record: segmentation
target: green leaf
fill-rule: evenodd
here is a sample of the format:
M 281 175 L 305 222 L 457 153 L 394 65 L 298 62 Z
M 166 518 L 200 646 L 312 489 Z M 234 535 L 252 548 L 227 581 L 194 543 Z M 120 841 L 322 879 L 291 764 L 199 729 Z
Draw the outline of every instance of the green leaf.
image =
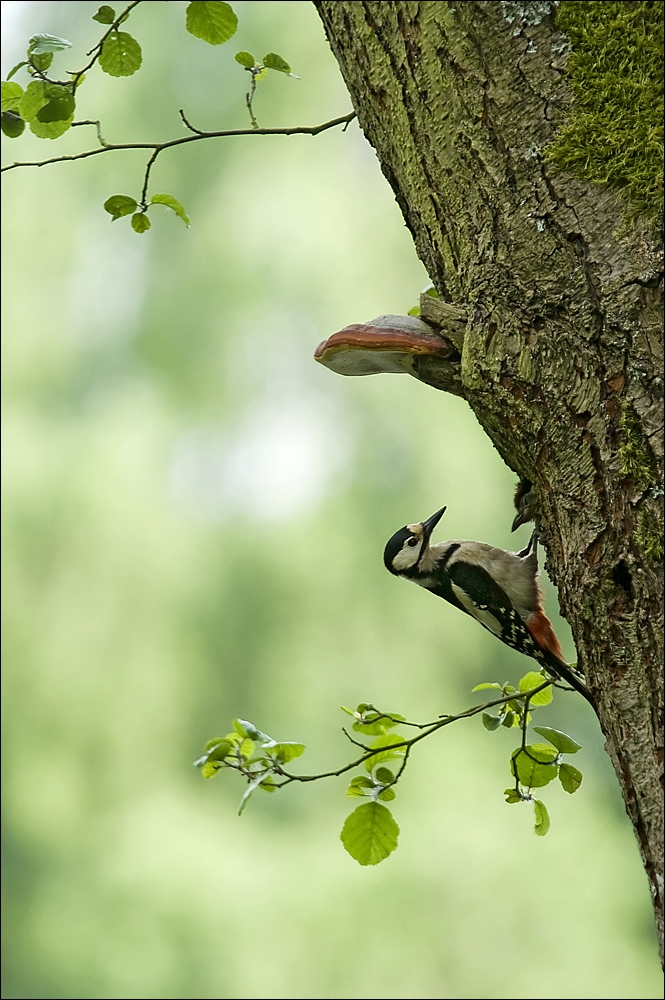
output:
M 127 215 L 134 213 L 138 206 L 136 199 L 123 195 L 113 195 L 104 204 L 104 208 L 112 217 L 112 221 Z
M 51 65 L 53 58 L 53 52 L 47 52 L 39 55 L 31 54 L 30 59 L 30 65 L 40 72 L 45 72 Z
M 534 800 L 535 824 L 534 828 L 537 836 L 545 836 L 550 829 L 551 823 L 548 811 L 544 803 L 540 800 Z
M 107 74 L 115 77 L 130 76 L 140 68 L 142 60 L 142 52 L 139 44 L 128 32 L 114 31 L 108 36 L 104 42 L 99 59 L 100 68 Z
M 562 753 L 572 754 L 578 752 L 581 748 L 580 744 L 563 732 L 547 727 L 534 727 L 534 731 L 543 736 Z
M 1 113 L 1 129 L 4 134 L 11 138 L 15 138 L 21 135 L 25 128 L 25 122 L 14 112 L 9 111 Z
M 92 17 L 92 19 L 102 24 L 112 24 L 116 16 L 115 10 L 110 5 L 102 5 Z
M 391 801 L 396 797 L 396 793 L 394 787 L 386 787 L 379 793 L 378 798 L 383 801 Z
M 350 716 L 354 717 L 355 716 L 355 712 L 349 708 L 345 706 L 340 706 L 341 710 L 343 711 Z
M 501 725 L 502 721 L 500 717 L 492 715 L 484 711 L 481 716 L 484 727 L 489 731 L 494 731 Z
M 291 74 L 291 67 L 282 57 L 275 53 L 268 53 L 263 60 L 263 64 L 266 68 L 271 69 L 288 74 Z
M 240 756 L 246 760 L 252 757 L 255 747 L 255 742 L 248 738 L 241 740 L 237 745 L 237 750 Z
M 440 298 L 439 294 L 435 287 L 430 283 L 423 291 L 422 293 L 434 298 Z
M 46 33 L 39 33 L 34 35 L 30 38 L 28 52 L 29 55 L 36 55 L 44 53 L 51 53 L 64 50 L 72 46 L 71 42 L 63 38 Z
M 523 801 L 522 797 L 518 794 L 514 788 L 509 788 L 504 791 L 505 796 L 507 804 L 512 804 L 517 803 Z
M 73 117 L 75 106 L 75 100 L 69 88 L 56 85 L 45 85 L 45 95 L 48 99 L 48 103 L 43 106 L 36 114 L 35 119 L 43 123 L 62 122 Z
M 501 720 L 501 725 L 507 728 L 510 728 L 516 725 L 519 725 L 519 719 L 516 713 L 508 709 Z
M 377 864 L 386 858 L 398 845 L 399 827 L 388 808 L 375 801 L 358 806 L 346 819 L 341 834 L 342 843 L 349 854 L 363 866 Z
M 234 35 L 237 29 L 238 20 L 233 10 L 229 4 L 220 0 L 196 0 L 188 5 L 186 13 L 186 28 L 190 33 L 212 45 L 216 45 L 224 43 Z
M 31 132 L 38 137 L 44 139 L 55 139 L 59 137 L 71 127 L 73 120 L 73 114 L 65 120 L 49 122 L 40 122 L 36 116 L 29 124 Z
M 247 69 L 253 68 L 256 62 L 252 54 L 246 51 L 242 50 L 237 52 L 234 60 Z
M 472 689 L 472 693 L 482 690 L 491 689 L 495 689 L 502 690 L 502 686 L 495 682 L 484 682 L 477 685 Z
M 375 773 L 375 779 L 382 784 L 387 785 L 394 781 L 394 773 L 389 768 L 383 767 L 378 767 Z
M 258 786 L 264 781 L 265 781 L 267 777 L 263 771 L 262 773 L 254 778 L 250 783 L 247 789 L 243 795 L 239 806 L 238 815 L 241 815 L 249 799 Z
M 546 744 L 535 744 L 526 746 L 526 752 L 519 747 L 511 756 L 511 771 L 526 788 L 542 787 L 557 777 L 559 764 L 553 763 L 558 755 L 556 750 Z
M 144 212 L 140 212 L 133 215 L 131 221 L 132 230 L 140 234 L 146 232 L 151 226 L 150 220 Z
M 46 85 L 41 81 L 32 81 L 28 85 L 20 101 L 18 112 L 24 120 L 29 122 L 36 117 L 37 113 L 48 101 L 45 91 Z
M 562 763 L 559 767 L 559 779 L 565 791 L 572 795 L 581 785 L 583 778 L 582 773 L 575 767 L 567 763 Z
M 220 740 L 208 749 L 207 755 L 209 760 L 224 760 L 233 749 L 233 745 L 228 740 Z M 132 225 L 134 224 L 132 218 Z
M 215 737 L 217 738 L 212 738 L 207 741 L 204 747 L 204 751 L 209 751 L 213 747 L 224 741 L 226 739 L 223 737 Z
M 405 753 L 405 747 L 396 747 L 392 749 L 377 753 L 365 761 L 365 768 L 370 773 L 378 764 L 403 758 Z M 381 736 L 371 744 L 371 749 L 389 746 L 400 742 L 400 738 L 398 734 L 386 734 Z
M 417 305 L 408 310 L 407 316 L 408 315 L 417 317 L 420 316 L 420 309 L 419 305 Z
M 294 742 L 282 742 L 268 748 L 268 752 L 275 757 L 282 763 L 287 763 L 303 754 L 306 748 L 305 744 Z
M 233 719 L 232 722 L 234 729 L 238 735 L 244 738 L 248 736 L 248 730 L 247 728 L 248 724 L 244 720 L 238 719 Z M 249 727 L 250 729 L 254 730 L 253 726 L 250 722 Z
M 533 671 L 523 676 L 519 682 L 519 691 L 523 692 L 531 690 L 543 684 L 547 679 L 542 673 Z M 542 707 L 551 703 L 553 699 L 553 693 L 551 685 L 530 699 L 530 705 L 534 707 Z
M 207 779 L 213 778 L 221 766 L 218 762 L 212 761 L 207 761 L 202 767 L 201 772 L 203 777 Z
M 12 111 L 18 114 L 19 110 L 19 105 L 24 93 L 23 89 L 19 83 L 3 81 L 1 85 L 1 111 Z
M 350 797 L 363 797 L 369 794 L 365 787 L 352 783 L 351 782 L 346 791 L 346 795 Z M 370 787 L 373 787 L 372 783 L 370 781 Z
M 22 60 L 13 67 L 7 75 L 7 80 L 9 81 L 19 69 L 28 64 L 27 60 Z
M 271 793 L 276 791 L 278 787 L 273 778 L 269 774 L 264 780 L 259 783 L 259 788 L 267 792 Z
M 190 221 L 181 202 L 171 195 L 167 194 L 154 194 L 151 198 L 150 204 L 162 204 L 172 209 L 182 220 L 189 228 Z M 254 733 L 259 733 L 255 729 Z

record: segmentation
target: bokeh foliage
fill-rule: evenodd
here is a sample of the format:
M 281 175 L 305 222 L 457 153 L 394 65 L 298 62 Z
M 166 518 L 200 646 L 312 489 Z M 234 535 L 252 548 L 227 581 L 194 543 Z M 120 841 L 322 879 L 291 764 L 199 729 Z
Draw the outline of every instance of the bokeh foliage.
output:
M 401 376 L 342 380 L 311 361 L 316 342 L 350 322 L 410 309 L 427 280 L 374 156 L 354 124 L 347 132 L 300 138 L 223 140 L 160 158 L 154 182 L 186 204 L 192 229 L 168 212 L 143 236 L 110 222 L 101 205 L 109 191 L 127 189 L 144 162 L 132 155 L 12 174 L 4 186 L 5 298 L 4 388 L 5 984 L 6 998 L 139 997 L 523 997 L 540 996 L 656 997 L 660 989 L 646 880 L 593 715 L 579 699 L 557 697 L 546 724 L 580 736 L 586 783 L 574 798 L 557 789 L 555 826 L 545 840 L 533 837 L 533 819 L 502 801 L 514 735 L 470 723 L 445 730 L 410 767 L 395 813 L 402 829 L 399 851 L 377 868 L 360 869 L 337 839 L 348 805 L 343 781 L 258 798 L 237 818 L 238 784 L 204 783 L 191 763 L 203 741 L 236 715 L 306 746 L 310 767 L 323 769 L 347 759 L 338 706 L 368 700 L 424 717 L 465 707 L 478 680 L 520 678 L 527 662 L 444 603 L 387 575 L 380 559 L 385 540 L 399 526 L 448 503 L 446 533 L 511 546 L 511 476 L 462 402 Z M 132 78 L 89 77 L 76 113 L 101 115 L 107 135 L 135 140 L 177 134 L 181 105 L 205 128 L 245 126 L 243 71 L 231 56 L 183 33 L 181 4 L 145 4 L 132 18 L 143 49 L 143 69 Z M 283 52 L 302 80 L 276 76 L 256 97 L 262 124 L 314 124 L 346 112 L 349 103 L 312 4 L 237 2 L 239 48 Z M 28 35 L 44 29 L 85 46 L 96 3 L 7 4 L 10 67 Z M 28 134 L 20 139 L 32 155 L 43 155 L 43 144 Z M 574 656 L 566 624 L 556 620 L 568 656 Z M 58 141 L 81 149 L 80 128 Z

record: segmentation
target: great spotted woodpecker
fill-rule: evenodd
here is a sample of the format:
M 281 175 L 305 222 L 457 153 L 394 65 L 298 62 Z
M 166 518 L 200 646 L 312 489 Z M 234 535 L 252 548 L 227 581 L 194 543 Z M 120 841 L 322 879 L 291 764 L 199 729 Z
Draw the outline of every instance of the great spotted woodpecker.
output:
M 533 520 L 537 520 L 537 504 L 533 489 L 533 485 L 529 479 L 520 479 L 515 490 L 514 497 L 514 505 L 517 512 L 512 524 L 512 531 L 515 531 L 521 525 Z
M 422 523 L 410 524 L 397 531 L 387 543 L 384 554 L 385 567 L 395 575 L 408 579 L 442 598 L 472 617 L 506 644 L 537 660 L 553 678 L 565 680 L 595 708 L 593 695 L 564 660 L 561 648 L 552 626 L 542 607 L 542 594 L 538 581 L 537 532 L 523 553 L 512 553 L 481 542 L 465 540 L 449 540 L 430 545 L 430 536 L 445 511 L 445 506 Z

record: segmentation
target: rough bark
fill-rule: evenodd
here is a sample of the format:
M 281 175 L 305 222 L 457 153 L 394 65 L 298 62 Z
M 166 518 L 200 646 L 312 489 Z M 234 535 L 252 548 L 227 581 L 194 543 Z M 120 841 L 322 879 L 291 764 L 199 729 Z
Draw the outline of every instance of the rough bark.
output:
M 662 610 L 663 585 L 659 549 L 662 532 L 662 257 L 646 222 L 626 221 L 625 205 L 613 192 L 547 169 L 542 154 L 571 102 L 565 74 L 565 41 L 555 29 L 549 4 L 503 4 L 496 2 L 315 2 L 363 128 L 396 195 L 420 256 L 441 296 L 468 314 L 462 350 L 452 379 L 509 467 L 536 484 L 548 554 L 548 569 L 558 588 L 562 612 L 571 625 L 581 667 L 598 702 L 599 717 L 648 875 L 662 941 L 663 895 L 662 765 L 663 761 Z M 430 373 L 419 373 L 436 387 L 451 390 L 451 371 L 437 382 L 435 360 Z

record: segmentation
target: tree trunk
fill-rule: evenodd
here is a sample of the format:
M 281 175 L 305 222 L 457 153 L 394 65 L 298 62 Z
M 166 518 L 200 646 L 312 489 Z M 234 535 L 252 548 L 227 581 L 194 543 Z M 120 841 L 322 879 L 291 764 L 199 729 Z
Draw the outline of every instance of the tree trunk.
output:
M 548 570 L 558 589 L 562 613 L 571 625 L 581 667 L 597 700 L 599 717 L 649 879 L 661 941 L 663 912 L 662 759 L 662 489 L 662 272 L 647 222 L 625 222 L 625 203 L 609 190 L 547 169 L 541 155 L 572 101 L 564 68 L 565 39 L 556 31 L 548 4 L 503 4 L 496 2 L 349 2 L 314 0 L 363 128 L 396 195 L 418 252 L 442 298 L 464 309 L 468 317 L 461 354 L 450 372 L 450 363 L 431 360 L 421 378 L 463 395 L 508 466 L 535 484 L 548 556 Z M 437 379 L 437 363 L 447 367 Z

